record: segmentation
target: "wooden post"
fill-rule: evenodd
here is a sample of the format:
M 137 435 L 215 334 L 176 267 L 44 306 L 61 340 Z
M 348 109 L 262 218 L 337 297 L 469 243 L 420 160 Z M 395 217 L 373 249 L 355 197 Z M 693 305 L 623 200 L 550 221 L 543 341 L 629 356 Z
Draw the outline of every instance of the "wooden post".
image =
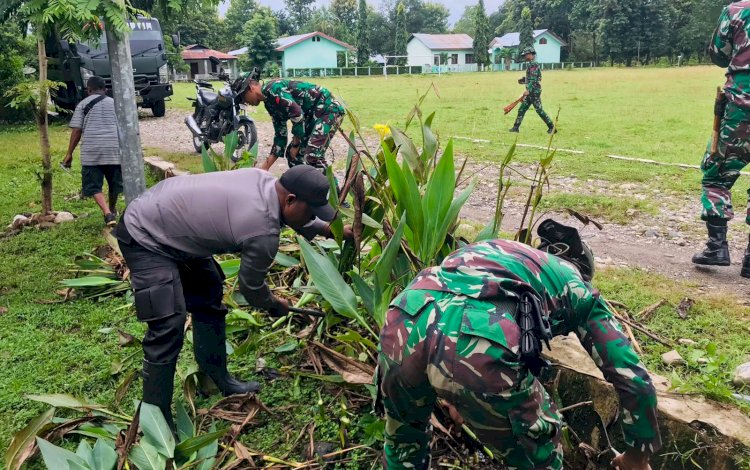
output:
M 146 188 L 136 100 L 130 44 L 128 40 L 129 33 L 122 33 L 122 37 L 116 36 L 108 25 L 106 33 L 112 80 L 112 93 L 115 103 L 115 108 L 121 153 L 121 163 L 126 203 L 129 203 L 144 192 Z

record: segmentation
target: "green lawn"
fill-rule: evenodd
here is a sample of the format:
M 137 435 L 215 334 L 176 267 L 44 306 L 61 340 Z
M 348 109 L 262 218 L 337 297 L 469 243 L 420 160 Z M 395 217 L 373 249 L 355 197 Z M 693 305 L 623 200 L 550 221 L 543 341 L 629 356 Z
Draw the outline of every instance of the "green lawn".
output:
M 558 148 L 584 150 L 584 155 L 559 153 L 556 173 L 621 182 L 630 181 L 647 183 L 665 191 L 695 192 L 700 180 L 700 172 L 613 160 L 603 157 L 608 154 L 639 157 L 672 163 L 699 164 L 711 131 L 713 102 L 716 87 L 724 82 L 723 70 L 717 67 L 697 67 L 632 69 L 618 68 L 585 69 L 543 72 L 543 104 L 552 117 L 559 111 L 559 132 L 554 142 Z M 403 126 L 405 117 L 420 95 L 434 82 L 440 95 L 431 94 L 423 105 L 424 110 L 437 111 L 435 124 L 443 140 L 452 136 L 489 140 L 490 144 L 456 140 L 456 147 L 461 154 L 480 160 L 498 161 L 504 155 L 515 136 L 506 131 L 514 121 L 516 112 L 503 116 L 502 107 L 519 96 L 524 89 L 515 82 L 522 74 L 502 72 L 440 75 L 310 79 L 328 88 L 360 118 L 363 127 L 370 129 L 376 122 Z M 518 142 L 546 146 L 548 139 L 544 124 L 531 109 L 527 115 Z M 190 104 L 184 97 L 195 95 L 192 83 L 175 84 L 175 94 L 170 106 L 188 109 Z M 519 149 L 519 160 L 531 161 L 539 157 L 539 150 Z M 262 122 L 269 119 L 262 107 L 253 116 Z

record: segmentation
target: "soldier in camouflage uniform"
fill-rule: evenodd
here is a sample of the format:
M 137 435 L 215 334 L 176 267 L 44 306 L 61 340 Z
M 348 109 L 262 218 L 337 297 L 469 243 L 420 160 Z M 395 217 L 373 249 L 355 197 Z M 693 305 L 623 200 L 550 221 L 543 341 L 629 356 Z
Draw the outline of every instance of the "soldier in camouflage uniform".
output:
M 730 191 L 737 180 L 741 171 L 750 161 L 750 1 L 734 2 L 725 7 L 720 17 L 718 26 L 709 45 L 709 54 L 716 65 L 727 68 L 727 79 L 724 89 L 725 103 L 717 103 L 716 115 L 723 116 L 718 143 L 718 151 L 712 155 L 710 141 L 704 156 L 701 167 L 703 171 L 702 190 L 702 219 L 706 221 L 709 238 L 705 250 L 692 258 L 695 264 L 726 266 L 731 265 L 727 240 L 727 222 L 735 216 Z M 750 278 L 750 244 L 743 259 L 741 276 Z M 750 224 L 750 206 L 746 218 L 746 223 Z
M 662 446 L 656 418 L 656 394 L 648 373 L 599 293 L 584 279 L 593 274 L 593 256 L 572 256 L 572 249 L 556 256 L 517 242 L 494 240 L 469 245 L 451 254 L 439 266 L 423 270 L 392 303 L 381 331 L 378 375 L 379 391 L 386 414 L 384 467 L 388 470 L 429 468 L 429 419 L 438 397 L 451 404 L 483 443 L 502 458 L 509 469 L 561 469 L 563 464 L 561 441 L 561 417 L 556 406 L 542 385 L 519 360 L 521 331 L 516 319 L 517 300 L 525 292 L 535 293 L 549 318 L 553 335 L 566 335 L 573 331 L 619 395 L 623 428 L 628 449 L 612 463 L 622 470 L 648 469 L 649 456 Z M 549 244 L 543 249 L 558 253 L 559 244 Z
M 340 125 L 346 110 L 327 89 L 311 83 L 281 79 L 276 79 L 264 84 L 249 78 L 247 89 L 243 93 L 245 103 L 256 106 L 262 101 L 272 119 L 275 131 L 274 142 L 269 155 L 262 168 L 268 170 L 279 156 L 285 155 L 290 167 L 302 164 L 306 164 L 325 170 L 326 166 L 325 153 L 332 137 Z M 292 122 L 292 141 L 287 148 L 288 139 L 287 120 Z
M 519 108 L 516 120 L 509 132 L 518 132 L 525 115 L 529 108 L 533 105 L 538 115 L 547 125 L 549 134 L 555 133 L 554 123 L 544 110 L 541 101 L 541 65 L 535 60 L 536 56 L 535 50 L 531 47 L 527 47 L 520 53 L 528 63 L 525 78 L 519 79 L 519 84 L 523 84 L 527 87 L 524 93 L 525 98 Z

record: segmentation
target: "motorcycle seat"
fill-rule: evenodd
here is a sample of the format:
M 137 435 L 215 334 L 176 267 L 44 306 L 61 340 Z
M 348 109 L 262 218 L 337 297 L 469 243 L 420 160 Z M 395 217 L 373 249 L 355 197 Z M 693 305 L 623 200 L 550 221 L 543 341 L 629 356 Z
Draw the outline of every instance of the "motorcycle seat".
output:
M 195 82 L 194 83 L 201 87 L 209 88 L 213 89 L 213 85 L 209 82 L 203 80 L 197 79 L 193 81 Z
M 217 93 L 212 92 L 201 89 L 199 93 L 203 101 L 206 105 L 209 105 L 215 102 L 217 98 Z

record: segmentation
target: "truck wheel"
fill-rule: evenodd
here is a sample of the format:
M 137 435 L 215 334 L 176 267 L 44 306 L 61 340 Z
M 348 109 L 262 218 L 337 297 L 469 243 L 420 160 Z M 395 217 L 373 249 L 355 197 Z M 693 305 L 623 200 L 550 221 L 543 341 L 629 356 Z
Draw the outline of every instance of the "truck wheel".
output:
M 162 117 L 165 115 L 166 109 L 165 101 L 163 100 L 159 100 L 155 102 L 154 102 L 152 106 L 152 112 L 155 117 Z

